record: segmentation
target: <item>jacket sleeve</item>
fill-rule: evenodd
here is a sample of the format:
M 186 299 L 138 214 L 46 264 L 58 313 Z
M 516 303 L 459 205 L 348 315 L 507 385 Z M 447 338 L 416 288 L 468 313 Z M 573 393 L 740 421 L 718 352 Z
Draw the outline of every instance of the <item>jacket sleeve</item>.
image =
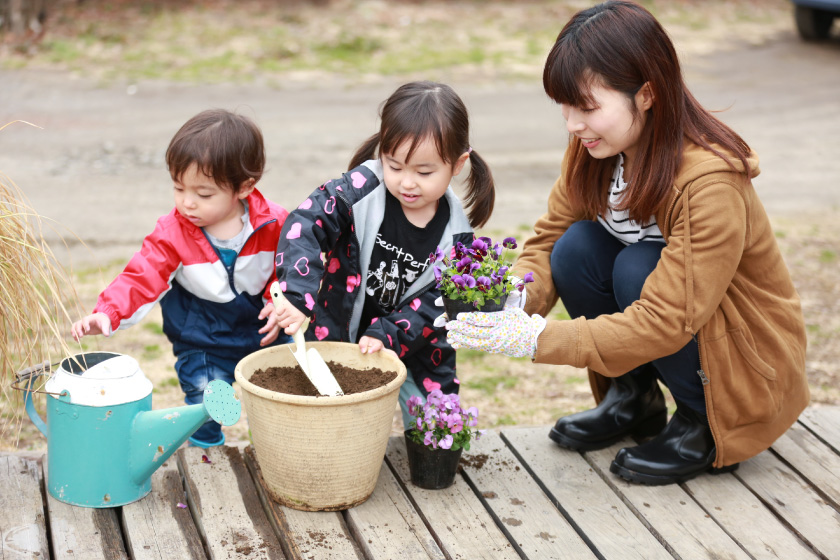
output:
M 360 167 L 347 173 L 340 179 L 329 181 L 318 188 L 291 213 L 286 220 L 280 235 L 275 260 L 277 278 L 284 290 L 284 294 L 291 304 L 307 316 L 311 317 L 325 269 L 321 254 L 328 253 L 345 231 L 353 226 L 352 209 L 353 203 L 376 188 L 379 183 L 375 175 L 366 168 Z
M 555 244 L 572 223 L 581 219 L 574 215 L 570 208 L 564 180 L 565 172 L 556 181 L 549 196 L 547 212 L 536 223 L 534 227 L 535 234 L 525 242 L 522 252 L 512 268 L 512 274 L 522 279 L 527 272 L 533 272 L 534 282 L 527 285 L 527 293 L 525 309 L 527 313 L 546 316 L 556 304 L 558 298 L 551 273 L 550 258 Z M 563 167 L 565 171 L 566 162 L 564 157 Z
M 733 279 L 745 247 L 746 231 L 746 202 L 732 180 L 720 176 L 713 181 L 688 187 L 677 202 L 669 238 L 656 267 L 646 280 L 639 299 L 621 313 L 600 316 L 591 320 L 580 318 L 570 321 L 549 321 L 538 341 L 536 361 L 546 363 L 560 363 L 590 368 L 606 376 L 618 376 L 643 363 L 674 353 L 687 344 L 697 330 L 709 320 L 720 305 Z
M 388 315 L 380 317 L 365 330 L 364 335 L 376 338 L 382 341 L 386 348 L 390 348 L 401 358 L 408 357 L 437 337 L 445 337 L 445 330 L 433 326 L 434 319 L 442 313 L 442 308 L 435 305 L 435 300 L 440 296 L 440 292 L 434 288 L 434 283 L 431 288 L 425 291 Z
M 279 241 L 279 233 L 289 215 L 289 212 L 281 206 L 266 199 L 266 201 L 269 207 L 272 217 L 276 219 L 276 224 L 271 224 L 272 230 Z M 265 302 L 273 302 L 270 289 L 272 284 L 276 278 L 276 269 L 274 274 L 268 281 L 264 289 L 262 297 Z
M 112 330 L 130 327 L 141 320 L 171 287 L 172 278 L 181 265 L 180 256 L 166 234 L 165 217 L 158 220 L 155 230 L 144 239 L 141 249 L 131 259 L 123 271 L 99 296 L 94 312 L 103 312 L 110 318 Z

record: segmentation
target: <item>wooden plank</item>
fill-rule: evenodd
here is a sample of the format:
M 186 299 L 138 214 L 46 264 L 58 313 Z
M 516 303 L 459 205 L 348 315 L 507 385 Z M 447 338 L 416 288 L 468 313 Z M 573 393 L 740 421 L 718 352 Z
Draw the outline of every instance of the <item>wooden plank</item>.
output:
M 231 558 L 272 559 L 285 558 L 280 545 L 263 510 L 255 487 L 238 449 L 234 447 L 220 446 L 203 449 L 194 447 L 182 448 L 177 452 L 178 466 L 185 481 L 188 503 L 193 517 L 211 560 L 219 560 Z M 207 457 L 207 461 L 202 460 L 203 455 Z
M 288 559 L 297 560 L 316 558 L 326 560 L 362 559 L 362 557 L 345 526 L 340 512 L 305 512 L 286 507 L 274 501 L 265 487 L 262 474 L 252 446 L 248 446 L 244 452 L 245 461 L 255 483 L 259 498 L 283 550 Z
M 120 560 L 128 558 L 123 542 L 116 508 L 90 508 L 70 505 L 57 500 L 47 492 L 47 504 L 53 560 L 97 560 L 101 559 Z M 48 470 L 44 462 L 43 467 L 48 481 Z
M 826 406 L 825 405 L 808 407 L 800 416 L 799 421 L 815 433 L 832 447 L 835 452 L 840 453 L 840 407 L 836 406 Z
M 386 458 L 393 471 L 411 497 L 421 516 L 442 550 L 450 559 L 490 559 L 494 560 L 511 559 L 518 559 L 519 556 L 460 474 L 456 476 L 455 483 L 448 488 L 440 490 L 428 490 L 414 486 L 410 481 L 410 475 L 406 455 L 404 437 L 391 437 L 388 443 Z
M 22 558 L 32 558 L 49 559 L 49 552 L 45 520 L 44 502 L 41 490 L 41 473 L 37 461 L 13 455 L 0 455 L 0 560 L 8 560 Z
M 176 459 L 169 459 L 152 476 L 152 488 L 150 494 L 140 500 L 122 507 L 122 518 L 125 536 L 126 546 L 133 560 L 205 559 L 206 555 L 200 536 L 188 509 L 178 507 L 179 503 L 186 505 L 187 501 Z
M 795 424 L 780 438 L 772 445 L 772 449 L 777 453 L 803 477 L 809 481 L 831 501 L 835 508 L 840 512 L 840 456 L 835 453 L 809 431 L 799 424 Z
M 520 463 L 496 432 L 487 432 L 481 439 L 473 444 L 470 452 L 465 452 L 462 459 L 463 474 L 487 508 L 508 535 L 508 539 L 523 557 L 535 559 L 576 559 L 595 558 L 595 555 Z
M 633 559 L 648 560 L 673 558 L 666 549 L 652 534 L 634 513 L 579 453 L 559 447 L 547 437 L 548 429 L 544 427 L 504 429 L 502 437 L 510 446 L 514 453 L 526 466 L 553 502 L 574 525 L 590 547 L 604 558 L 626 560 Z
M 629 482 L 609 472 L 610 465 L 620 448 L 637 445 L 627 438 L 610 447 L 584 454 L 589 462 L 598 469 L 606 481 L 659 537 L 666 547 L 682 558 L 721 558 L 746 560 L 750 558 L 732 538 L 678 485 L 651 486 Z
M 716 476 L 701 476 L 684 483 L 684 487 L 705 510 L 755 559 L 803 560 L 816 557 L 813 551 L 799 539 L 746 487 L 732 473 Z
M 798 535 L 826 558 L 840 558 L 840 514 L 813 491 L 809 484 L 771 453 L 764 452 L 741 464 L 740 468 L 734 474 L 743 484 L 751 489 L 761 500 L 790 526 Z
M 348 527 L 355 537 L 367 560 L 379 559 L 386 560 L 399 558 L 444 560 L 445 556 L 425 526 L 420 516 L 403 491 L 387 464 L 383 461 L 375 489 L 367 501 L 344 512 Z

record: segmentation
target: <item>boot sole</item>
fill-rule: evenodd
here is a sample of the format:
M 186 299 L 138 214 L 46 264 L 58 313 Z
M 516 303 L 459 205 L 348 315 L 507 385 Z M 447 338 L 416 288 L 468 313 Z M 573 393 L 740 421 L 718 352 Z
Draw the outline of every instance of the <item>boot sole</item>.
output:
M 720 468 L 709 467 L 705 467 L 694 472 L 685 474 L 680 476 L 654 475 L 631 470 L 619 465 L 614 460 L 610 466 L 610 472 L 628 481 L 642 484 L 650 486 L 658 486 L 685 482 L 694 478 L 705 472 L 715 475 L 732 472 L 738 469 L 739 463 Z
M 641 438 L 652 437 L 660 433 L 664 428 L 667 423 L 667 410 L 663 409 L 662 411 L 644 420 L 632 429 L 607 439 L 594 442 L 578 440 L 570 437 L 552 427 L 549 434 L 549 438 L 562 447 L 577 451 L 592 451 L 602 449 L 610 446 L 619 441 L 627 435 L 632 435 Z

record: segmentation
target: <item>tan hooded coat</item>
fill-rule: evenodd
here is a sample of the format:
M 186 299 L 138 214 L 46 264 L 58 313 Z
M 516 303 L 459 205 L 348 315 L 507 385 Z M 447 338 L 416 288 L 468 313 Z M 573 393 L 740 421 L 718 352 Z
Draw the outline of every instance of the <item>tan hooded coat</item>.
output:
M 607 377 L 615 377 L 651 360 L 677 352 L 695 336 L 698 340 L 708 417 L 717 448 L 716 468 L 742 461 L 766 449 L 793 424 L 810 399 L 805 370 L 806 337 L 800 303 L 764 209 L 740 163 L 735 159 L 736 173 L 720 157 L 692 143 L 687 143 L 670 199 L 655 216 L 667 244 L 659 262 L 644 284 L 640 298 L 623 312 L 588 320 L 550 321 L 538 339 L 536 362 L 589 367 L 591 388 L 598 403 L 609 386 Z M 562 175 L 550 193 L 547 212 L 535 224 L 535 236 L 528 240 L 514 268 L 514 274 L 534 273 L 535 282 L 527 286 L 526 311 L 546 316 L 558 300 L 550 270 L 550 255 L 555 243 L 571 224 L 584 218 L 571 212 Z M 749 162 L 754 176 L 758 174 L 758 157 L 752 152 Z

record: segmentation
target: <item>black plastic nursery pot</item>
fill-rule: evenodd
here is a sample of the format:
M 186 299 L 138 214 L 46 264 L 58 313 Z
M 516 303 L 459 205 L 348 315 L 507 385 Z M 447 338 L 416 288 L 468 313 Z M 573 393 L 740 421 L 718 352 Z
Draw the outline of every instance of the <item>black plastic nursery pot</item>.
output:
M 498 304 L 493 301 L 489 301 L 480 307 L 474 307 L 471 303 L 452 299 L 445 297 L 443 299 L 444 309 L 449 319 L 452 320 L 456 319 L 458 313 L 467 312 L 493 312 L 502 311 L 506 300 L 506 295 Z
M 410 429 L 404 432 L 411 481 L 413 485 L 426 489 L 442 489 L 453 485 L 461 455 L 463 450 L 454 451 L 450 449 L 437 448 L 414 442 L 409 436 Z

